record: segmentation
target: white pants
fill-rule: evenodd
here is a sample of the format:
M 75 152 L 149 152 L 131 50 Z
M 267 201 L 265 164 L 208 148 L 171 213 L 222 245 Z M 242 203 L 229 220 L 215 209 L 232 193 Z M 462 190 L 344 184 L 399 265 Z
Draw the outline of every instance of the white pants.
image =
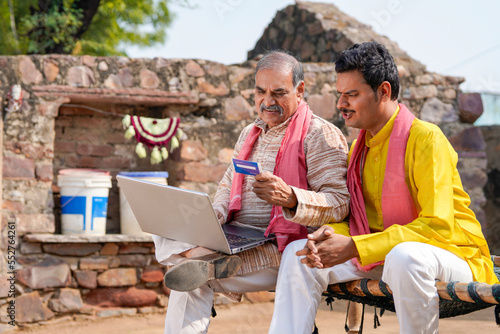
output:
M 438 247 L 416 242 L 408 242 L 402 243 L 393 248 L 386 258 L 383 268 L 380 266 L 369 272 L 360 271 L 350 260 L 342 264 L 329 268 L 322 269 L 310 268 L 300 262 L 300 257 L 296 256 L 295 252 L 303 248 L 306 240 L 298 240 L 288 245 L 282 257 L 276 290 L 274 312 L 269 333 L 281 333 L 285 334 L 302 333 L 311 334 L 317 310 L 322 294 L 326 290 L 327 285 L 364 278 L 381 279 L 388 284 L 393 293 L 396 311 L 401 333 L 438 333 L 439 305 L 439 299 L 435 284 L 435 280 L 468 282 L 472 281 L 472 273 L 467 263 L 455 255 Z
M 206 333 L 209 326 L 211 313 L 214 297 L 214 292 L 234 292 L 238 293 L 251 292 L 274 290 L 278 274 L 278 268 L 269 268 L 267 269 L 223 279 L 210 281 L 199 288 L 188 292 L 180 292 L 172 290 L 169 299 L 165 323 L 165 334 L 191 334 Z

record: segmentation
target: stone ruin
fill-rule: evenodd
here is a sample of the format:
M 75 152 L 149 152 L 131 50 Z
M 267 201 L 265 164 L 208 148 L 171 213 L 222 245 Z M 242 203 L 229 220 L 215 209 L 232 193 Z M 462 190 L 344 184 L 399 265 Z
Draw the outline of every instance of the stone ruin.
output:
M 487 170 L 498 170 L 498 159 L 489 160 L 499 149 L 495 129 L 481 129 L 472 125 L 483 110 L 478 94 L 461 94 L 459 86 L 464 79 L 428 72 L 424 65 L 413 59 L 387 38 L 376 34 L 367 26 L 342 13 L 334 5 L 300 2 L 278 12 L 243 64 L 226 65 L 199 59 L 133 59 L 122 57 L 104 57 L 47 55 L 43 56 L 0 56 L 0 95 L 6 98 L 11 85 L 20 84 L 24 90 L 21 110 L 3 115 L 3 188 L 0 272 L 0 330 L 8 328 L 10 291 L 16 290 L 16 323 L 27 326 L 67 317 L 91 318 L 164 311 L 169 292 L 162 282 L 164 270 L 154 259 L 154 246 L 149 236 L 129 236 L 120 234 L 119 196 L 115 177 L 109 197 L 106 236 L 70 236 L 61 234 L 59 192 L 56 181 L 59 170 L 67 168 L 88 168 L 108 170 L 114 176 L 121 171 L 169 171 L 169 185 L 214 194 L 218 183 L 230 161 L 235 143 L 241 130 L 256 118 L 253 106 L 253 74 L 257 59 L 264 50 L 283 48 L 299 54 L 305 63 L 306 99 L 315 113 L 340 127 L 351 143 L 358 131 L 346 128 L 335 106 L 337 98 L 333 60 L 339 52 L 355 43 L 372 40 L 385 44 L 396 58 L 402 84 L 401 99 L 419 118 L 440 125 L 459 155 L 459 169 L 465 189 L 471 196 L 471 206 L 481 222 L 493 253 L 500 248 L 495 219 L 490 219 L 484 209 L 486 201 L 484 187 L 488 179 Z M 142 160 L 134 153 L 135 141 L 125 139 L 121 121 L 124 114 L 159 118 L 181 117 L 181 127 L 187 137 L 163 164 L 151 165 L 148 158 Z M 15 284 L 11 284 L 8 254 L 9 240 L 15 240 Z M 8 238 L 11 227 L 15 227 L 15 238 Z M 247 298 L 258 300 L 260 295 L 247 294 Z M 496 187 L 491 193 L 500 196 Z M 226 302 L 219 295 L 218 302 Z

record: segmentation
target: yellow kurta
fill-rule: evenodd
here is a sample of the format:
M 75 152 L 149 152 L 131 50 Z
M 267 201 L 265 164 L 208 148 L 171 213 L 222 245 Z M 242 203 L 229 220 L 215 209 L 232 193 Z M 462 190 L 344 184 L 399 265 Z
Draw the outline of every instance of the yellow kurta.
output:
M 398 112 L 396 112 L 380 132 L 373 137 L 367 131 L 365 144 L 369 147 L 363 172 L 363 191 L 367 216 L 372 233 L 353 237 L 358 251 L 361 264 L 365 265 L 384 260 L 386 256 L 393 247 L 401 242 L 412 241 L 430 244 L 448 250 L 466 261 L 471 268 L 474 280 L 491 284 L 498 282 L 493 270 L 493 266 L 487 244 L 475 215 L 468 207 L 470 203 L 470 197 L 464 192 L 459 174 L 456 168 L 458 157 L 448 140 L 436 125 L 416 119 L 412 123 L 405 156 L 406 181 L 417 210 L 418 218 L 406 225 L 394 225 L 384 230 L 381 203 L 382 190 L 390 135 Z M 337 233 L 349 235 L 348 222 L 330 224 Z M 350 156 L 354 147 L 354 142 L 348 155 Z

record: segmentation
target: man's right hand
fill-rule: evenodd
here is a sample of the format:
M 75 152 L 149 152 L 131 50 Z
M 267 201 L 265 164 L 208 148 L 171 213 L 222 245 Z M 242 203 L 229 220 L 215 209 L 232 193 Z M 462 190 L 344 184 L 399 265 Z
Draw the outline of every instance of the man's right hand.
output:
M 296 253 L 297 256 L 306 256 L 300 261 L 303 263 L 312 268 L 327 268 L 344 262 L 359 255 L 354 242 L 351 238 L 339 234 L 335 234 L 333 228 L 325 224 L 313 233 L 308 235 L 308 240 L 304 248 Z

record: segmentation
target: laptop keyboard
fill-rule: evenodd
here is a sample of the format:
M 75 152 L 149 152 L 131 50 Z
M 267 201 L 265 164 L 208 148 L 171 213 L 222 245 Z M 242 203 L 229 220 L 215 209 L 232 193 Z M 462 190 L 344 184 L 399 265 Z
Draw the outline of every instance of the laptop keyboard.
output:
M 226 234 L 226 237 L 230 245 L 236 247 L 248 244 L 249 243 L 254 241 L 258 241 L 260 239 L 249 238 L 236 235 L 232 234 Z

